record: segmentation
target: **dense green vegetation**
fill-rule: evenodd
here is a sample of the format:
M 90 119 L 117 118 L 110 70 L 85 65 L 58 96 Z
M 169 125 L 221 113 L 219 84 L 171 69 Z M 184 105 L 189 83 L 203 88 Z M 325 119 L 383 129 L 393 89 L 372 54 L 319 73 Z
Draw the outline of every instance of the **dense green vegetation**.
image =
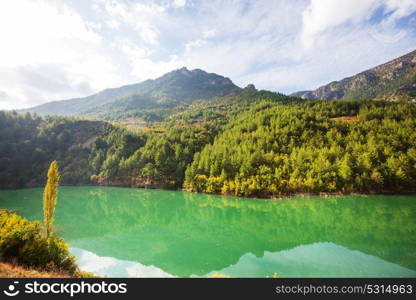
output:
M 67 245 L 64 240 L 54 235 L 47 238 L 42 233 L 42 226 L 38 221 L 32 222 L 4 210 L 0 210 L 0 255 L 1 261 L 12 261 L 21 265 L 31 267 L 36 267 L 51 271 L 63 271 L 67 272 L 71 275 L 75 275 L 77 268 L 74 257 L 69 254 Z
M 186 167 L 191 163 L 195 153 L 201 150 L 204 145 L 212 142 L 214 137 L 218 132 L 219 128 L 216 124 L 207 122 L 200 127 L 195 127 L 188 124 L 173 126 L 162 133 L 133 133 L 121 128 L 109 127 L 104 134 L 97 139 L 93 145 L 89 159 L 93 182 L 103 184 L 133 186 L 148 186 L 170 188 L 179 188 L 182 184 Z
M 89 150 L 87 145 L 83 145 L 89 138 L 99 135 L 104 125 L 102 122 L 88 121 L 71 118 L 65 118 L 56 116 L 41 118 L 35 115 L 0 112 L 0 187 L 9 187 L 36 186 L 43 185 L 46 180 L 46 172 L 51 160 L 57 160 L 62 167 L 61 171 L 63 184 L 74 184 L 85 183 L 89 181 L 90 171 L 84 167 L 88 164 Z
M 38 221 L 31 222 L 9 211 L 0 209 L 0 262 L 11 262 L 20 266 L 37 268 L 46 271 L 51 271 L 65 274 L 71 276 L 80 277 L 90 276 L 90 274 L 80 271 L 75 262 L 75 257 L 69 254 L 68 246 L 63 239 L 58 237 L 53 226 L 58 193 L 58 183 L 60 178 L 57 161 L 53 161 L 50 165 L 47 175 L 47 183 L 44 189 L 43 198 L 43 205 L 44 221 L 43 225 Z
M 123 175 L 122 170 L 125 160 L 129 157 L 139 148 L 143 147 L 148 137 L 142 134 L 130 132 L 125 129 L 108 125 L 101 136 L 92 144 L 91 151 L 89 157 L 89 166 L 92 176 L 93 182 L 105 183 L 106 180 L 111 180 L 120 179 Z
M 275 102 L 285 103 L 294 99 L 283 95 L 265 91 L 257 91 L 253 88 L 247 87 L 238 96 L 223 98 L 215 98 L 203 101 L 199 101 L 184 108 L 169 111 L 164 123 L 160 123 L 160 128 L 153 129 L 158 123 L 148 122 L 145 126 L 150 126 L 149 131 L 144 131 L 142 127 L 137 128 L 133 126 L 128 130 L 115 124 L 71 118 L 57 117 L 49 117 L 41 118 L 35 115 L 0 112 L 0 154 L 1 160 L 0 171 L 3 175 L 0 180 L 0 187 L 38 186 L 45 184 L 45 176 L 48 165 L 52 160 L 57 160 L 61 168 L 62 184 L 68 185 L 91 184 L 162 187 L 167 188 L 180 188 L 183 182 L 185 170 L 192 161 L 195 153 L 201 151 L 206 144 L 212 143 L 214 138 L 228 121 L 261 99 L 268 99 Z
M 267 102 L 257 105 L 231 122 L 212 145 L 207 145 L 201 152 L 196 154 L 193 161 L 186 172 L 185 188 L 192 191 L 229 194 L 240 196 L 273 196 L 304 192 L 363 192 L 406 191 L 415 190 L 416 174 L 416 107 L 408 104 L 394 104 L 383 102 L 351 102 L 347 101 L 329 102 L 315 101 L 293 106 L 271 104 Z M 347 122 L 335 118 L 342 116 L 350 116 L 357 117 Z
M 127 178 L 136 178 L 134 185 L 147 185 L 164 187 L 177 188 L 182 186 L 183 181 L 186 168 L 192 161 L 194 154 L 202 149 L 203 146 L 212 142 L 219 129 L 206 123 L 203 127 L 182 126 L 169 129 L 164 134 L 151 136 L 144 147 L 139 149 L 122 164 L 122 169 Z
M 341 192 L 361 192 L 414 191 L 416 179 L 416 110 L 415 105 L 368 101 L 306 101 L 266 91 L 257 91 L 251 85 L 234 97 L 216 98 L 192 103 L 185 109 L 175 109 L 162 118 L 164 122 L 148 123 L 153 129 L 127 129 L 114 124 L 56 117 L 41 118 L 27 114 L 0 113 L 0 170 L 2 174 L 0 186 L 5 187 L 31 186 L 45 184 L 44 174 L 50 161 L 57 160 L 61 165 L 62 184 L 91 184 L 167 188 L 184 188 L 191 191 L 228 194 L 242 196 L 269 197 L 296 193 Z
M 227 123 L 255 103 L 265 99 L 273 103 L 295 103 L 299 100 L 276 93 L 264 91 L 257 91 L 249 86 L 236 96 L 225 98 L 216 98 L 197 102 L 187 107 L 187 109 L 170 114 L 163 125 L 162 132 L 134 133 L 121 129 L 116 130 L 112 128 L 108 133 L 98 139 L 93 146 L 90 158 L 90 163 L 94 174 L 92 178 L 96 182 L 107 184 L 130 186 L 172 188 L 182 188 L 186 169 L 193 160 L 194 154 L 202 150 L 205 145 L 211 144 Z M 125 140 L 128 136 L 136 135 L 136 140 L 130 137 L 130 143 Z

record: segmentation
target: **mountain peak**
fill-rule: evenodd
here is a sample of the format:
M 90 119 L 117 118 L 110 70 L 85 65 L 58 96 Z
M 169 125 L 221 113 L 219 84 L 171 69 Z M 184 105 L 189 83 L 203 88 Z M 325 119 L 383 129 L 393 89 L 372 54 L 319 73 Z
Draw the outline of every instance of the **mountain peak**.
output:
M 191 70 L 184 66 L 184 67 L 177 69 L 165 74 L 165 75 L 173 73 L 172 74 L 192 75 L 203 74 L 209 74 L 209 73 L 201 69 L 196 68 L 196 69 Z M 220 76 L 219 74 L 218 76 Z
M 170 80 L 189 80 L 188 84 L 197 85 L 205 85 L 210 87 L 217 86 L 228 86 L 233 88 L 238 87 L 227 77 L 214 73 L 209 73 L 203 70 L 198 68 L 190 70 L 185 66 L 184 67 L 174 70 L 160 77 L 153 80 L 154 81 L 163 80 L 161 81 Z
M 185 74 L 191 73 L 191 71 L 185 66 L 175 71 L 180 72 L 182 73 Z
M 118 118 L 128 114 L 133 115 L 139 115 L 145 110 L 151 109 L 170 108 L 183 105 L 187 105 L 198 99 L 209 99 L 215 97 L 222 97 L 238 93 L 241 89 L 232 82 L 229 78 L 213 73 L 208 73 L 200 69 L 189 70 L 186 66 L 165 74 L 162 76 L 152 80 L 147 80 L 140 83 L 105 90 L 93 95 L 87 97 L 53 102 L 28 109 L 23 111 L 35 112 L 42 115 L 50 114 L 67 115 L 80 115 L 99 116 L 105 119 Z
M 189 70 L 185 65 L 184 67 L 177 69 L 176 69 L 165 74 L 160 77 L 159 78 L 162 78 L 168 76 L 178 76 L 176 75 L 189 76 L 195 75 L 198 73 L 208 73 L 204 71 L 199 69 Z M 159 79 L 157 78 L 155 80 Z

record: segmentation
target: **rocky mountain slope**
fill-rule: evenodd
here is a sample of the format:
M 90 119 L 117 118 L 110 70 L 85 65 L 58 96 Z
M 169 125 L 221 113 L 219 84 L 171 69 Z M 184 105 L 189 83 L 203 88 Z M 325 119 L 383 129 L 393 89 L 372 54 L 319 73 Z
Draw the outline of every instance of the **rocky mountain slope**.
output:
M 302 91 L 291 94 L 305 99 L 320 99 L 324 100 L 345 99 L 375 99 L 391 101 L 397 101 L 416 102 L 416 50 L 405 55 L 383 64 L 350 77 L 337 81 L 332 82 L 317 89 L 312 91 Z
M 233 83 L 230 79 L 213 73 L 208 73 L 199 69 L 189 70 L 186 67 L 170 72 L 154 80 L 147 80 L 140 83 L 104 90 L 96 94 L 87 97 L 53 102 L 48 103 L 24 110 L 21 112 L 34 112 L 40 115 L 56 114 L 57 115 L 85 115 L 91 117 L 97 117 L 103 119 L 112 119 L 120 117 L 122 115 L 133 115 L 137 112 L 152 109 L 170 108 L 185 104 L 188 104 L 197 99 L 206 99 L 214 97 L 218 97 L 234 95 L 240 91 L 240 88 Z

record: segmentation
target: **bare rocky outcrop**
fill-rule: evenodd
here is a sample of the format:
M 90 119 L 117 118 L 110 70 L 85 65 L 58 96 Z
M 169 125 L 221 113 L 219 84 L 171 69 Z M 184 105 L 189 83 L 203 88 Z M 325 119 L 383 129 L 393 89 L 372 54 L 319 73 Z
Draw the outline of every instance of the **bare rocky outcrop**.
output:
M 324 100 L 347 99 L 372 99 L 392 101 L 416 102 L 416 91 L 415 87 L 416 79 L 416 50 L 405 55 L 383 64 L 350 77 L 343 79 L 339 81 L 335 81 L 311 91 L 301 91 L 291 95 L 305 99 L 319 99 Z

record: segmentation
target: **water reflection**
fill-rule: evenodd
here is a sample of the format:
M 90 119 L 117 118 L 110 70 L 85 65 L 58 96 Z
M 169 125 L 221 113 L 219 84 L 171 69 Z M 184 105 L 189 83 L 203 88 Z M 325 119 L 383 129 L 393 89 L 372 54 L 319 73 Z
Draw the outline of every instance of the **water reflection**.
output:
M 169 278 L 173 276 L 154 266 L 145 266 L 137 262 L 125 261 L 110 257 L 101 257 L 91 252 L 82 249 L 71 247 L 70 251 L 76 258 L 78 266 L 85 271 L 91 272 L 101 277 L 130 277 L 153 278 Z
M 327 262 L 326 255 L 314 256 L 314 253 L 335 253 L 352 269 L 338 268 L 332 265 L 326 267 L 329 276 L 400 276 L 395 266 L 416 270 L 416 196 L 331 197 L 323 199 L 318 197 L 272 201 L 265 201 L 170 191 L 117 188 L 89 187 L 62 187 L 57 207 L 56 226 L 59 232 L 74 248 L 83 249 L 98 257 L 114 258 L 133 264 L 137 262 L 143 266 L 152 266 L 174 276 L 201 276 L 229 268 L 232 276 L 270 276 L 275 272 L 290 276 L 327 276 L 323 272 Z M 42 219 L 41 203 L 42 189 L 26 189 L 15 191 L 0 191 L 0 207 L 17 209 L 20 214 L 33 219 Z M 238 266 L 243 262 L 249 265 L 254 275 L 250 275 Z M 301 269 L 313 258 L 317 267 Z M 295 256 L 284 256 L 284 253 L 298 253 L 301 249 L 303 254 Z M 366 265 L 369 272 L 352 267 Z M 276 259 L 269 259 L 271 254 L 278 255 Z M 351 255 L 357 252 L 362 256 Z
M 416 277 L 416 271 L 385 261 L 375 256 L 368 255 L 358 251 L 353 251 L 332 243 L 315 243 L 315 244 L 299 246 L 292 249 L 278 252 L 270 252 L 266 251 L 262 257 L 257 257 L 251 253 L 246 253 L 238 259 L 237 263 L 219 270 L 212 271 L 201 277 L 209 277 L 217 273 L 233 277 L 270 277 L 277 273 L 279 277 L 386 277 Z M 77 248 L 71 248 L 71 253 L 75 255 L 80 268 L 87 271 L 103 277 L 139 277 L 143 278 L 156 277 L 168 278 L 174 276 L 152 265 L 148 266 L 135 262 L 121 260 L 110 257 L 100 257 L 91 252 Z M 200 277 L 195 274 L 190 277 Z
M 411 270 L 403 267 L 383 260 L 375 256 L 368 255 L 358 251 L 353 251 L 332 243 L 315 243 L 315 244 L 299 246 L 292 249 L 278 252 L 265 252 L 264 256 L 260 258 L 250 253 L 243 255 L 236 264 L 230 266 L 217 271 L 210 272 L 207 276 L 217 273 L 224 274 L 234 277 L 270 277 L 276 273 L 280 277 L 416 277 L 416 271 Z

